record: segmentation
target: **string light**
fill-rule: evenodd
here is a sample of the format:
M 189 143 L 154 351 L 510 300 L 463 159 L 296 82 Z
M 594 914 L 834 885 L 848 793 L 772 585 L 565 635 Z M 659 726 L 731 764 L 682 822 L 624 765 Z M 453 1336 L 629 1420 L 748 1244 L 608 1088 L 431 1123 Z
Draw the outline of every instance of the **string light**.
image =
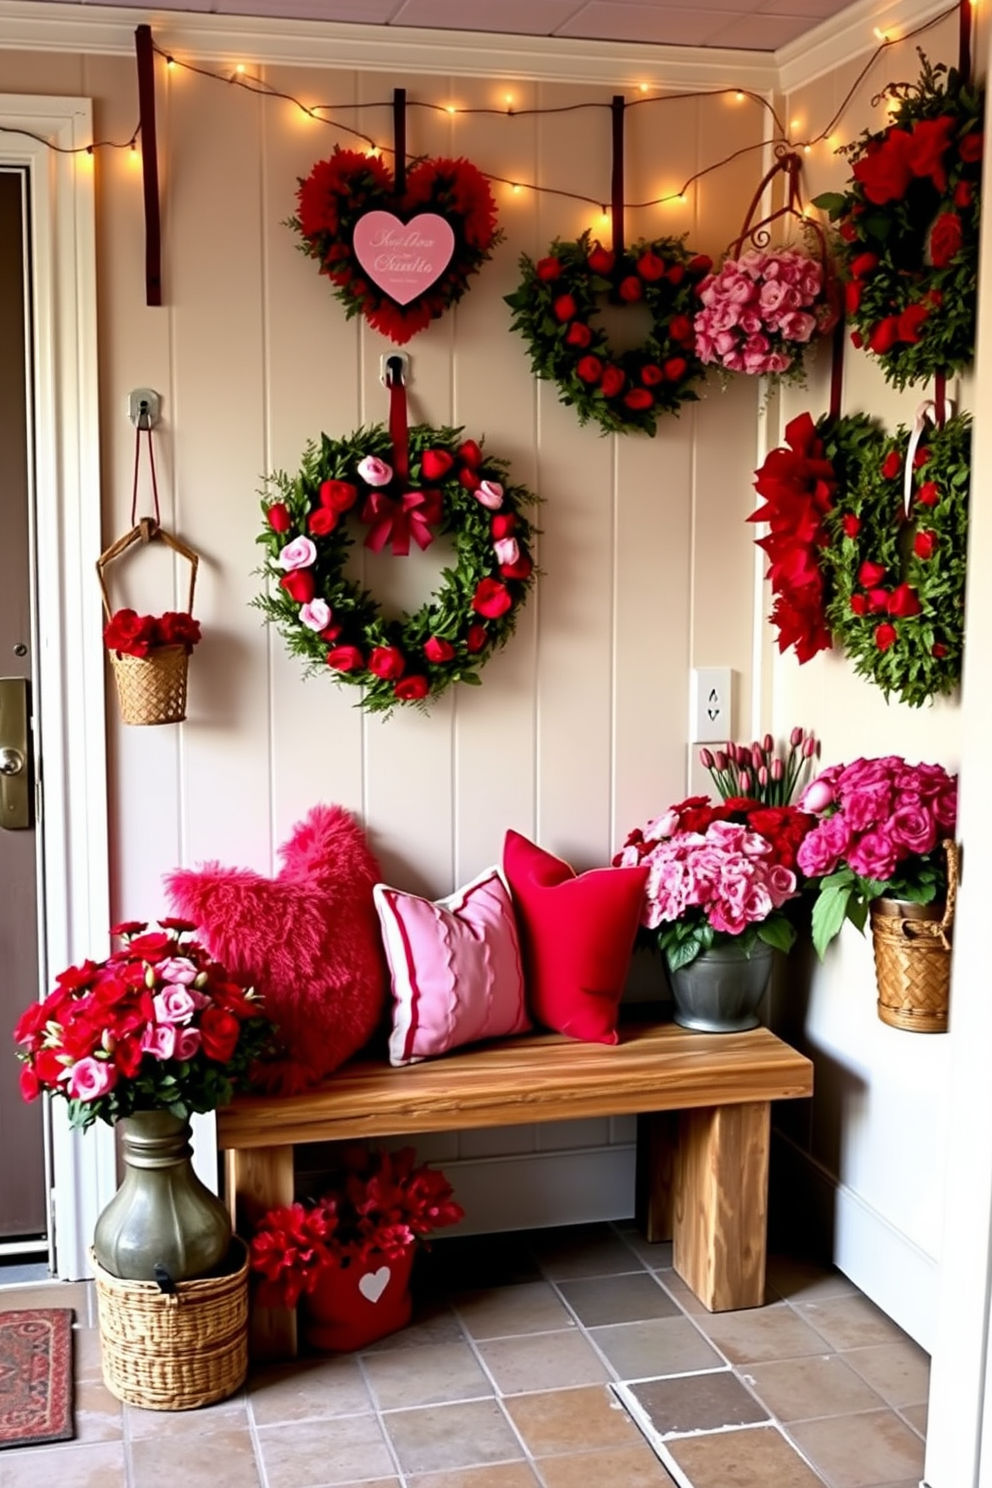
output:
M 451 115 L 456 115 L 458 111 L 457 106 L 453 104 L 449 104 L 445 106 L 445 112 Z
M 166 66 L 169 71 L 173 71 L 177 65 L 174 57 L 169 54 L 166 58 Z
M 741 90 L 737 90 L 735 93 L 735 98 L 738 103 L 744 101 L 746 94 Z
M 244 64 L 238 63 L 235 68 L 235 72 L 240 75 L 242 75 L 245 73 L 246 69 Z
M 798 118 L 790 120 L 790 129 L 796 131 L 801 127 L 802 120 Z
M 889 39 L 888 33 L 881 28 L 876 27 L 872 29 L 874 35 L 881 43 L 886 44 Z
M 643 94 L 648 93 L 649 89 L 649 85 L 642 82 L 639 86 L 639 91 Z

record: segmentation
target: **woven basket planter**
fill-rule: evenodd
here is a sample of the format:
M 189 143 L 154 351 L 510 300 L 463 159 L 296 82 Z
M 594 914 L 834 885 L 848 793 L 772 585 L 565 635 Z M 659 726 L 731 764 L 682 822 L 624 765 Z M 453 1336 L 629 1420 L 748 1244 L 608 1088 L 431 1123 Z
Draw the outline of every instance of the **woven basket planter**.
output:
M 884 1023 L 902 1030 L 926 1033 L 944 1033 L 948 1026 L 951 959 L 951 938 L 956 894 L 958 857 L 955 843 L 944 843 L 948 861 L 948 889 L 946 903 L 924 905 L 898 900 L 878 899 L 872 904 L 870 914 L 878 992 L 878 1015 Z
M 189 646 L 177 644 L 153 647 L 144 658 L 116 651 L 109 653 L 116 684 L 122 722 L 129 725 L 157 725 L 178 723 L 185 720 L 186 711 Z M 161 541 L 190 564 L 187 612 L 192 615 L 195 586 L 199 557 L 192 549 L 148 518 L 144 518 L 102 554 L 96 565 L 106 616 L 111 619 L 112 608 L 105 576 L 105 568 L 138 542 Z
M 129 1404 L 153 1410 L 189 1410 L 222 1400 L 233 1394 L 245 1381 L 248 1359 L 248 1257 L 245 1245 L 235 1237 L 229 1258 L 232 1269 L 227 1274 L 176 1283 L 174 1294 L 163 1293 L 157 1283 L 120 1279 L 103 1270 L 90 1255 L 96 1282 L 104 1383 L 115 1397 Z

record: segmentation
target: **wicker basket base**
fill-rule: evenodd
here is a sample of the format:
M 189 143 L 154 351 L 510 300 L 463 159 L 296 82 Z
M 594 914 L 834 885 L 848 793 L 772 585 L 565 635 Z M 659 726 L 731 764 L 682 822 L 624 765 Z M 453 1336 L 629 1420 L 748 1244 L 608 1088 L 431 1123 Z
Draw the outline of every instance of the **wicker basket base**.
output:
M 229 1258 L 231 1269 L 227 1274 L 178 1283 L 174 1294 L 164 1294 L 156 1283 L 120 1279 L 103 1270 L 90 1254 L 96 1282 L 104 1384 L 117 1399 L 150 1410 L 188 1410 L 226 1399 L 242 1385 L 247 1374 L 248 1258 L 245 1244 L 235 1237 Z
M 939 934 L 943 906 L 924 906 L 877 900 L 871 911 L 871 919 L 878 991 L 878 1015 L 885 1024 L 904 1030 L 925 1033 L 946 1033 L 948 1023 L 951 953 Z
M 109 653 L 117 686 L 122 722 L 133 725 L 157 725 L 183 722 L 186 716 L 188 653 L 185 645 L 156 646 L 144 658 L 113 651 Z

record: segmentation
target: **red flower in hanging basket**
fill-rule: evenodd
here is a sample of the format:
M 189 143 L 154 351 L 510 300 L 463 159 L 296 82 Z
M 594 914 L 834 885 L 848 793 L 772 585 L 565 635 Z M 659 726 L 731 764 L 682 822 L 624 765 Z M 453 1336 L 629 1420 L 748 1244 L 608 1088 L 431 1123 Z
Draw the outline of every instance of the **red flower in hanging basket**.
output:
M 108 650 L 141 658 L 147 657 L 156 647 L 180 644 L 191 650 L 201 639 L 200 623 L 186 612 L 167 612 L 160 617 L 140 616 L 132 609 L 124 608 L 116 611 L 106 623 L 103 634 Z

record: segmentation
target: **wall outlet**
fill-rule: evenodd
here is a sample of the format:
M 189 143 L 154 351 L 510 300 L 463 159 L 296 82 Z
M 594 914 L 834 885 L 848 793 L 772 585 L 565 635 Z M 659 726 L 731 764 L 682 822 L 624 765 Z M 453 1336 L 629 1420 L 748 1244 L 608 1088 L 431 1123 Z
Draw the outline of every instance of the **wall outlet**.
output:
M 690 741 L 694 743 L 720 742 L 732 739 L 732 672 L 730 668 L 696 668 L 691 672 L 690 725 Z

